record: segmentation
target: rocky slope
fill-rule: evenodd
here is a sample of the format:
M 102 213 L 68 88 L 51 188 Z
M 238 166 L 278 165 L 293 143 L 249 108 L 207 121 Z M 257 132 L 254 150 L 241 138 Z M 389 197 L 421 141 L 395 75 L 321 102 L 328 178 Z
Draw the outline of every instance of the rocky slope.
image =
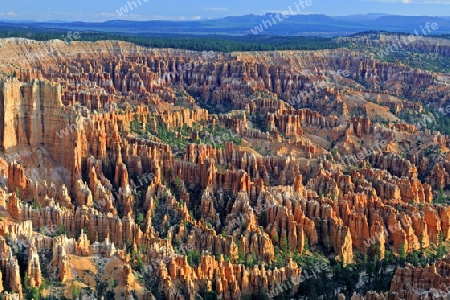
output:
M 288 51 L 268 53 L 200 53 L 182 50 L 154 50 L 116 41 L 64 43 L 58 40 L 45 43 L 19 39 L 0 40 L 0 140 L 1 152 L 0 227 L 1 271 L 0 290 L 10 299 L 26 297 L 34 287 L 42 293 L 75 298 L 79 293 L 105 299 L 193 299 L 217 296 L 222 299 L 236 299 L 312 295 L 313 283 L 335 275 L 335 267 L 360 274 L 355 283 L 365 286 L 361 291 L 343 284 L 339 290 L 328 290 L 336 300 L 357 292 L 369 299 L 422 299 L 413 295 L 419 290 L 446 289 L 445 259 L 428 259 L 426 268 L 401 267 L 407 259 L 425 253 L 440 253 L 450 239 L 450 207 L 444 202 L 450 181 L 449 137 L 400 118 L 406 113 L 420 115 L 426 105 L 437 108 L 447 105 L 450 86 L 436 80 L 435 74 L 373 59 L 344 49 L 317 51 Z M 365 260 L 388 262 L 384 269 L 393 279 L 388 288 L 378 288 L 365 272 L 355 268 Z

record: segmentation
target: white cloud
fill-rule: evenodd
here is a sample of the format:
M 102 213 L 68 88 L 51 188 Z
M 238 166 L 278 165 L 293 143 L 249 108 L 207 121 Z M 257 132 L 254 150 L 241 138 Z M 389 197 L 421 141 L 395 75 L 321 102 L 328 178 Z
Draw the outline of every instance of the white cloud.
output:
M 118 14 L 103 12 L 102 12 L 98 14 L 100 15 L 98 16 L 103 17 L 108 17 L 106 18 L 112 17 L 116 17 L 117 15 Z
M 229 9 L 227 8 L 203 8 L 203 10 L 212 11 L 229 11 Z
M 191 19 L 196 20 L 201 20 L 201 16 L 195 16 Z

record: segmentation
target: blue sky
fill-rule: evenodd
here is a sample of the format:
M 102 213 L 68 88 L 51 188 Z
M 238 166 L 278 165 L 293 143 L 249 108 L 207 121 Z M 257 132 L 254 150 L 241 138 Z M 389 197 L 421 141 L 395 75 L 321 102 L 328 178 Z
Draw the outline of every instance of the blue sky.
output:
M 190 1 L 182 0 L 129 0 L 136 2 L 136 7 L 131 3 L 132 11 L 126 0 L 108 0 L 104 1 L 82 0 L 73 1 L 69 0 L 29 0 L 19 1 L 4 1 L 0 8 L 0 20 L 29 20 L 102 21 L 114 19 L 141 20 L 202 20 L 233 15 L 258 14 L 260 15 L 269 12 L 279 12 L 287 10 L 289 6 L 294 7 L 300 0 L 253 1 L 237 0 L 194 0 Z M 302 13 L 317 13 L 331 15 L 342 15 L 372 13 L 384 13 L 408 15 L 450 16 L 450 0 L 321 0 L 312 0 L 312 5 L 301 10 Z M 128 11 L 120 16 L 116 11 L 126 6 Z

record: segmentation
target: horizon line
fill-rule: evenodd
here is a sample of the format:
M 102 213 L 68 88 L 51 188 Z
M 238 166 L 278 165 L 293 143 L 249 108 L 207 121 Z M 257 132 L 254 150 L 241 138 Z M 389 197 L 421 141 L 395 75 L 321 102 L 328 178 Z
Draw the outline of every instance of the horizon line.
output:
M 26 22 L 35 23 L 103 23 L 115 21 L 130 22 L 196 22 L 200 22 L 220 20 L 232 17 L 243 17 L 250 16 L 263 17 L 272 14 L 276 14 L 280 12 L 268 12 L 264 14 L 254 14 L 254 13 L 239 15 L 229 15 L 222 17 L 212 17 L 197 19 L 191 18 L 193 19 L 153 19 L 141 20 L 119 19 L 110 19 L 99 21 L 77 20 L 71 20 L 67 21 L 61 20 L 53 20 L 17 19 L 0 19 L 0 22 L 11 23 L 28 23 Z M 353 17 L 351 16 L 380 15 L 378 18 L 385 17 L 420 17 L 443 18 L 450 17 L 450 15 L 406 15 L 400 14 L 378 13 L 364 13 L 344 15 L 330 15 L 322 13 L 299 13 L 292 16 L 304 16 L 319 15 L 334 18 Z

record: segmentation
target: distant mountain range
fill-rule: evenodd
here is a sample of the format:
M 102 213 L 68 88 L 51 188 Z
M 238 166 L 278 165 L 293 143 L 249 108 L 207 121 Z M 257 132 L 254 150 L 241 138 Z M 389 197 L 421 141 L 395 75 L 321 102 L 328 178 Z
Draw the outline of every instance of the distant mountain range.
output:
M 67 30 L 111 32 L 144 35 L 175 35 L 184 34 L 207 35 L 275 35 L 293 36 L 300 35 L 332 36 L 347 35 L 359 32 L 375 30 L 379 31 L 400 32 L 424 34 L 450 34 L 450 17 L 412 16 L 404 16 L 380 14 L 376 14 L 341 16 L 329 16 L 317 14 L 303 15 L 291 15 L 284 20 L 281 14 L 269 13 L 265 15 L 257 15 L 231 16 L 220 19 L 200 21 L 135 21 L 113 20 L 100 23 L 88 22 L 72 22 L 52 21 L 46 22 L 24 21 L 0 21 L 0 27 L 30 28 L 46 30 Z M 428 29 L 424 29 L 428 24 Z

